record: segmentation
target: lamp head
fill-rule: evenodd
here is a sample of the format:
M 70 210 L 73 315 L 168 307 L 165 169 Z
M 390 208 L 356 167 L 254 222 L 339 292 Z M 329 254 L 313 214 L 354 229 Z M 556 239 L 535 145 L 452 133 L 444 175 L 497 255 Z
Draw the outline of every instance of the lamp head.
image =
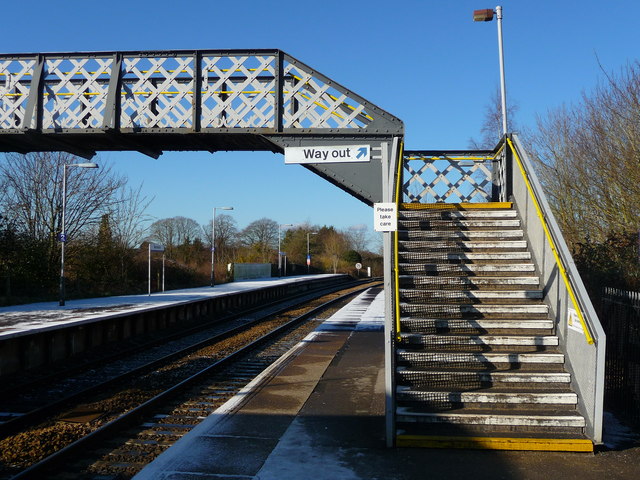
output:
M 479 10 L 475 10 L 473 13 L 473 21 L 482 21 L 486 22 L 488 21 L 492 21 L 494 13 L 493 9 L 483 9 Z

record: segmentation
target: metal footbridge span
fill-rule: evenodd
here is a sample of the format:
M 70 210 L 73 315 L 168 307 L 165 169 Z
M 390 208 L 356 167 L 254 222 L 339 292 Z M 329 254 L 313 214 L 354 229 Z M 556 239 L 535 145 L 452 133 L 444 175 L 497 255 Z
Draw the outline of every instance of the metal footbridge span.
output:
M 305 167 L 322 176 L 368 204 L 382 199 L 381 160 L 389 156 L 391 143 L 403 136 L 403 123 L 397 118 L 289 55 L 279 50 L 193 50 L 185 51 L 0 54 L 0 152 L 65 151 L 89 159 L 99 151 L 137 151 L 157 159 L 165 151 L 220 151 L 242 150 L 282 152 L 288 147 L 368 145 L 369 162 L 339 163 L 305 163 Z

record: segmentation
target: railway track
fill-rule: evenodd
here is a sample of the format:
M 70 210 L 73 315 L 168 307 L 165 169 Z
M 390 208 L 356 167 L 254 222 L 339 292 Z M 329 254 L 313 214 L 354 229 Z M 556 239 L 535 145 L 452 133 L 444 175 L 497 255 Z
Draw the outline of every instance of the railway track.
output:
M 215 323 L 204 323 L 179 330 L 168 335 L 161 335 L 142 343 L 134 339 L 123 346 L 119 346 L 75 363 L 66 362 L 64 368 L 55 368 L 51 373 L 32 374 L 25 380 L 8 378 L 3 382 L 0 399 L 0 438 L 19 431 L 50 415 L 57 410 L 73 402 L 76 398 L 137 375 L 207 344 L 211 339 L 241 331 L 248 325 L 260 322 L 272 315 L 276 315 L 303 303 L 347 287 L 346 283 L 329 287 L 325 287 L 249 309 L 230 313 L 224 317 L 216 319 Z
M 129 478 L 213 411 L 318 325 L 312 319 L 329 306 L 371 286 L 350 287 L 347 292 L 328 301 L 326 296 L 315 300 L 313 309 L 292 306 L 249 321 L 241 321 L 231 329 L 202 340 L 142 366 L 130 367 L 125 376 L 116 374 L 95 386 L 85 389 L 74 398 L 56 402 L 57 407 L 43 406 L 33 419 L 47 417 L 41 424 L 27 427 L 29 423 L 21 418 L 22 428 L 0 441 L 2 467 L 0 478 L 63 478 L 112 479 Z M 60 412 L 61 402 L 67 405 L 66 411 Z

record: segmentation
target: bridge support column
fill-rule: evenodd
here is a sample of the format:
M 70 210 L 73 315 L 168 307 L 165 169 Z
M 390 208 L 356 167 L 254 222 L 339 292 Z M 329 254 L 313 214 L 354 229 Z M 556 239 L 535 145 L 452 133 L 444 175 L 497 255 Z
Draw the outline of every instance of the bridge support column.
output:
M 394 350 L 395 339 L 394 306 L 394 274 L 393 267 L 394 249 L 394 232 L 383 232 L 384 274 L 385 308 L 385 327 L 384 331 L 385 341 L 385 418 L 386 442 L 388 447 L 393 447 L 395 443 L 395 397 L 394 393 L 395 387 L 394 374 L 395 368 L 394 361 L 395 357 Z M 391 142 L 382 142 L 382 202 L 395 202 L 395 178 L 399 156 L 400 141 L 397 137 Z

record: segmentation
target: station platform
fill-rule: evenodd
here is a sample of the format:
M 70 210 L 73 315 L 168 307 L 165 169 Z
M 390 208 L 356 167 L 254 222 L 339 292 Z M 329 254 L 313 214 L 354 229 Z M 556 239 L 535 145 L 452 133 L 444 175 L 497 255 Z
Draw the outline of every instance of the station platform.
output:
M 225 318 L 230 314 L 253 308 L 262 308 L 266 305 L 292 297 L 352 283 L 348 275 L 322 274 L 248 280 L 197 288 L 153 293 L 149 295 L 136 295 L 70 300 L 63 306 L 56 302 L 51 302 L 12 306 L 0 308 L 0 383 L 13 376 L 48 367 L 58 362 L 75 361 L 83 355 L 93 352 L 98 348 L 106 349 L 130 340 L 146 338 L 152 335 L 211 324 Z
M 230 479 L 273 480 L 302 479 L 328 480 L 383 479 L 405 480 L 414 479 L 545 479 L 556 477 L 579 480 L 640 478 L 640 446 L 620 448 L 611 443 L 608 449 L 595 454 L 550 452 L 533 452 L 398 448 L 386 448 L 385 441 L 384 335 L 383 330 L 384 293 L 370 288 L 334 315 L 265 372 L 135 476 L 135 480 L 197 480 Z
M 289 285 L 333 278 L 341 275 L 325 274 L 269 278 L 239 281 L 211 286 L 145 294 L 68 300 L 60 307 L 58 302 L 46 302 L 0 307 L 0 338 L 46 330 L 50 330 L 69 325 L 86 323 L 111 317 L 197 302 L 222 296 L 228 296 L 283 285 Z

